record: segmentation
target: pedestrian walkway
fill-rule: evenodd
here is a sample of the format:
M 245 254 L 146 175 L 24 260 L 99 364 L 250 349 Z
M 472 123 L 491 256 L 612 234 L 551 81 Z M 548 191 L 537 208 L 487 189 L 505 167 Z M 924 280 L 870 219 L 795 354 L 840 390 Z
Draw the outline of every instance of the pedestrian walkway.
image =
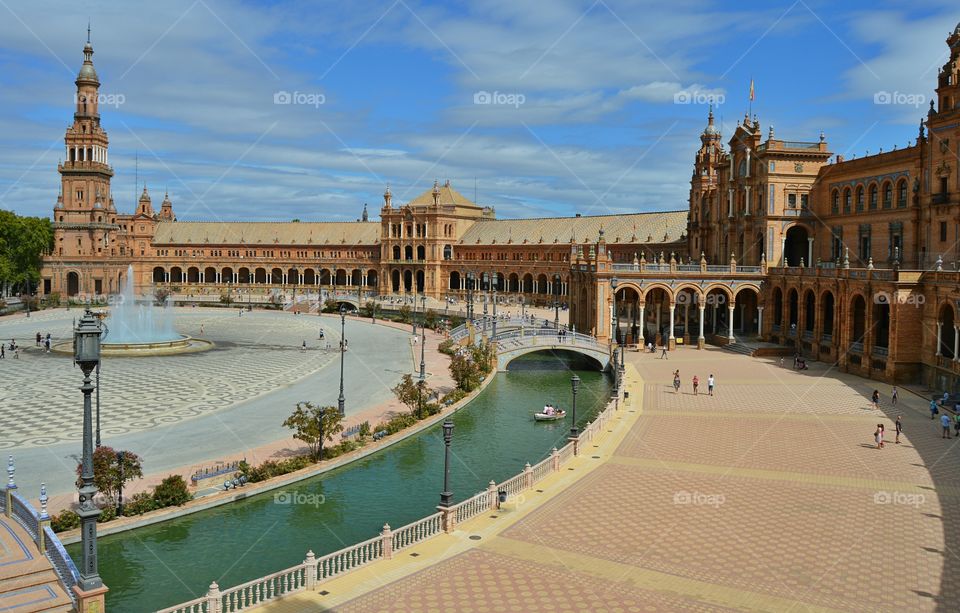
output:
M 58 580 L 52 565 L 38 550 L 29 534 L 16 522 L 0 514 L 0 613 L 29 613 L 45 611 L 58 612 L 73 611 L 73 604 Z
M 666 362 L 646 353 L 628 355 L 627 392 L 643 406 L 626 406 L 607 433 L 564 470 L 545 479 L 529 499 L 458 526 L 453 534 L 436 537 L 394 559 L 382 561 L 322 584 L 319 592 L 301 594 L 263 607 L 267 612 L 342 611 L 643 611 L 654 610 L 851 611 L 955 611 L 960 597 L 960 536 L 950 520 L 960 498 L 957 439 L 940 440 L 939 424 L 929 420 L 924 399 L 901 391 L 899 405 L 890 406 L 890 386 L 834 372 L 820 363 L 803 372 L 779 367 L 777 360 L 760 360 L 714 349 L 703 351 L 680 349 Z M 703 381 L 712 373 L 716 379 L 715 395 L 694 395 L 690 383 L 695 374 Z M 886 448 L 876 449 L 872 435 L 878 422 L 886 425 Z M 905 431 L 900 444 L 894 444 L 893 419 L 902 414 Z M 672 371 L 680 368 L 681 392 L 673 392 Z M 869 402 L 873 388 L 882 393 L 879 411 Z

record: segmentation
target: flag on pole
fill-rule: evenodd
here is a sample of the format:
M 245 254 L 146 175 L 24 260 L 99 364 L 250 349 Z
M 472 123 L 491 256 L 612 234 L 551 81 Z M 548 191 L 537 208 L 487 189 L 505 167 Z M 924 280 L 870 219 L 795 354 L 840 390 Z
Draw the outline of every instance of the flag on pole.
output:
M 749 99 L 751 102 L 755 100 L 755 93 L 754 80 L 751 78 L 749 93 Z

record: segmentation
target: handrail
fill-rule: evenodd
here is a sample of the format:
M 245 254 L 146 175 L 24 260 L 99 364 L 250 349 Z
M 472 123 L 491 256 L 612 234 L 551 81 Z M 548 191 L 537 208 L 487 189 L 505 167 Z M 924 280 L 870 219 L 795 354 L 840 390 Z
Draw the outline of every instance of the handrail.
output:
M 396 552 L 425 540 L 441 532 L 442 530 L 442 513 L 438 512 L 416 521 L 410 523 L 396 530 L 392 531 L 392 550 Z
M 220 593 L 220 613 L 232 613 L 275 600 L 284 595 L 300 591 L 306 583 L 304 563 L 242 584 Z

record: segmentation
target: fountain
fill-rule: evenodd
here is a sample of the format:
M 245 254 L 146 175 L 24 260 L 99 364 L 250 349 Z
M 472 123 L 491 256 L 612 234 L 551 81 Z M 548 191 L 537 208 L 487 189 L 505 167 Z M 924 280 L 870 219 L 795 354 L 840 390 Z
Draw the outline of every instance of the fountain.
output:
M 150 356 L 203 351 L 214 347 L 212 342 L 179 334 L 174 330 L 172 302 L 169 295 L 161 307 L 155 308 L 154 299 L 138 300 L 135 293 L 133 268 L 131 264 L 128 269 L 121 293 L 111 297 L 111 307 L 110 312 L 97 314 L 104 320 L 103 326 L 104 330 L 101 343 L 101 354 L 105 356 Z M 72 352 L 73 346 L 72 341 L 54 347 L 58 352 Z

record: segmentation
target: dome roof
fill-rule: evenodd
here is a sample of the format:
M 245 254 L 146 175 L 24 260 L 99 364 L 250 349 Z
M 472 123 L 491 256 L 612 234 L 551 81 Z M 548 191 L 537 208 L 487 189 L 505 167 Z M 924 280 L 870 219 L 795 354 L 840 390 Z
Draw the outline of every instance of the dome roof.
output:
M 93 65 L 92 59 L 93 51 L 92 45 L 88 42 L 84 48 L 84 61 L 82 66 L 78 75 L 78 81 L 90 81 L 99 83 L 97 74 Z

